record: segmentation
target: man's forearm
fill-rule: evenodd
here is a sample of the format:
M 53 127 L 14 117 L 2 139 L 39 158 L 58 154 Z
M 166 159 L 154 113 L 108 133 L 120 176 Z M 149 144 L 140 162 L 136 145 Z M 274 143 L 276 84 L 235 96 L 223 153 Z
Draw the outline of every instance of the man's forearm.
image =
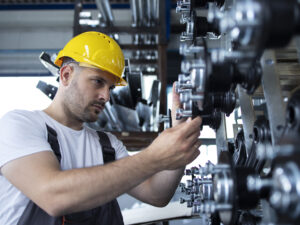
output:
M 172 170 L 167 170 L 161 171 L 152 176 L 144 182 L 130 191 L 129 194 L 138 199 L 142 201 L 155 206 L 162 207 L 168 204 L 172 197 L 182 177 L 184 171 L 184 167 L 180 169 Z
M 158 173 L 151 177 L 152 189 L 154 193 L 153 194 L 158 197 L 157 198 L 163 205 L 167 204 L 171 199 L 173 196 L 184 173 L 184 168 L 180 168 L 182 169 L 172 170 L 165 170 Z
M 44 203 L 49 207 L 49 202 L 55 205 L 50 209 L 52 215 L 60 215 L 89 209 L 106 203 L 139 184 L 159 170 L 151 165 L 150 166 L 146 151 L 131 157 L 128 157 L 106 165 L 87 168 L 76 169 L 57 172 L 48 183 L 48 187 L 45 193 L 48 197 L 48 201 Z
M 184 173 L 184 168 L 180 168 L 182 169 L 172 170 L 165 170 L 161 172 L 154 175 L 153 178 L 154 189 L 157 193 L 161 195 L 160 197 L 166 201 L 169 202 L 173 196 L 179 184 Z

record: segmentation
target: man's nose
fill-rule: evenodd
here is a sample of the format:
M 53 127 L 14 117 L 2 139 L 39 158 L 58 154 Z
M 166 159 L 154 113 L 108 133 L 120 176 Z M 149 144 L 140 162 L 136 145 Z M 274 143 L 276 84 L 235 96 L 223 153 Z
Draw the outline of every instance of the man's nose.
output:
M 102 90 L 99 90 L 99 99 L 101 99 L 105 101 L 106 102 L 108 102 L 110 99 L 110 89 L 108 85 L 104 85 L 106 86 L 100 89 Z

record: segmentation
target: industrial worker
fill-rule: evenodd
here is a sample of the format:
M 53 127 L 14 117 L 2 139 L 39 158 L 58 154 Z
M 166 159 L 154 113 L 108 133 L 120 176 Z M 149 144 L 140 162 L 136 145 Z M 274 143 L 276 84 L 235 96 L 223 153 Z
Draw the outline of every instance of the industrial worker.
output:
M 176 121 L 173 114 L 173 127 L 162 132 L 149 146 L 133 156 L 128 156 L 126 149 L 122 143 L 112 134 L 103 132 L 99 137 L 96 131 L 88 127 L 85 122 L 95 122 L 103 110 L 105 103 L 109 101 L 111 89 L 116 85 L 126 85 L 126 81 L 121 76 L 124 69 L 124 56 L 118 44 L 111 38 L 104 34 L 96 32 L 85 32 L 71 39 L 59 53 L 54 63 L 60 67 L 60 78 L 58 91 L 52 103 L 46 109 L 33 111 L 17 110 L 9 112 L 0 119 L 0 225 L 56 225 L 60 224 L 93 225 L 123 224 L 123 219 L 116 198 L 122 194 L 127 193 L 140 200 L 155 206 L 163 207 L 170 201 L 183 174 L 185 165 L 193 161 L 199 154 L 199 141 L 201 118 L 185 121 Z M 179 105 L 178 95 L 173 91 L 173 113 Z

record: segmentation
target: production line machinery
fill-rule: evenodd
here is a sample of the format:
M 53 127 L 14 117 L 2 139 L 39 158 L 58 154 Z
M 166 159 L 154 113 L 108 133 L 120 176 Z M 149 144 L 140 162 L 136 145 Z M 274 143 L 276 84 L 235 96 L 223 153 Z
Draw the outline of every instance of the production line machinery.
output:
M 289 100 L 285 126 L 282 129 L 282 135 L 277 145 L 271 146 L 269 131 L 266 120 L 261 120 L 259 125 L 254 126 L 254 132 L 257 136 L 253 137 L 253 151 L 256 155 L 240 156 L 243 160 L 236 160 L 235 153 L 241 150 L 242 141 L 240 136 L 237 136 L 235 150 L 233 151 L 222 151 L 220 154 L 218 164 L 214 165 L 209 162 L 203 167 L 196 167 L 186 170 L 186 174 L 192 178 L 185 184 L 181 184 L 182 190 L 188 197 L 180 201 L 187 202 L 187 207 L 193 207 L 194 214 L 210 214 L 214 216 L 217 211 L 220 223 L 227 224 L 299 224 L 300 218 L 300 174 L 299 165 L 300 161 L 299 140 L 300 117 L 298 117 L 300 112 L 300 90 L 298 89 Z M 264 210 L 268 210 L 273 211 L 274 215 L 268 218 L 264 217 Z M 269 169 L 268 174 L 262 169 Z M 262 206 L 263 200 L 266 205 Z
M 300 110 L 300 89 L 293 90 L 288 97 L 287 107 L 283 99 L 279 78 L 275 69 L 276 61 L 273 49 L 286 46 L 300 31 L 300 3 L 296 0 L 200 0 L 178 0 L 176 12 L 181 13 L 181 23 L 186 24 L 186 31 L 181 34 L 180 52 L 184 57 L 181 66 L 182 73 L 178 76 L 176 89 L 183 107 L 177 111 L 177 118 L 202 116 L 204 124 L 216 130 L 216 138 L 218 154 L 218 163 L 214 165 L 210 161 L 204 166 L 194 167 L 186 170 L 185 175 L 189 177 L 186 183 L 180 185 L 182 192 L 186 195 L 180 201 L 193 209 L 193 214 L 207 218 L 207 224 L 242 225 L 293 225 L 300 224 Z M 224 130 L 224 114 L 229 115 L 239 106 L 244 126 L 236 135 L 234 143 L 227 140 Z M 263 115 L 255 115 L 252 98 L 260 85 L 263 91 L 264 109 Z M 206 11 L 206 17 L 198 15 Z

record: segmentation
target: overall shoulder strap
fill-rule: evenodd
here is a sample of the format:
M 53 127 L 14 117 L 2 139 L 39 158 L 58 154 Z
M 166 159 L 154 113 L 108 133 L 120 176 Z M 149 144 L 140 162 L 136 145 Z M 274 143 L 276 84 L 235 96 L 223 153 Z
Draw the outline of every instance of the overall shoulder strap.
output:
M 48 135 L 48 141 L 57 158 L 60 163 L 61 159 L 61 155 L 60 148 L 57 138 L 57 132 L 51 127 L 47 124 L 46 124 Z
M 62 217 L 52 217 L 46 213 L 46 212 L 33 202 L 30 200 L 25 208 L 25 209 L 20 217 L 18 222 L 17 225 L 41 225 L 39 224 L 48 225 L 59 225 L 64 223 Z M 59 162 L 61 161 L 61 157 L 60 148 L 57 138 L 57 132 L 51 127 L 47 124 L 46 125 L 48 136 L 48 142 L 50 145 Z
M 97 131 L 98 137 L 99 135 L 99 140 L 100 144 L 102 147 L 103 157 L 104 163 L 108 163 L 114 161 L 115 159 L 115 150 L 112 146 L 108 136 L 106 133 L 99 131 Z

